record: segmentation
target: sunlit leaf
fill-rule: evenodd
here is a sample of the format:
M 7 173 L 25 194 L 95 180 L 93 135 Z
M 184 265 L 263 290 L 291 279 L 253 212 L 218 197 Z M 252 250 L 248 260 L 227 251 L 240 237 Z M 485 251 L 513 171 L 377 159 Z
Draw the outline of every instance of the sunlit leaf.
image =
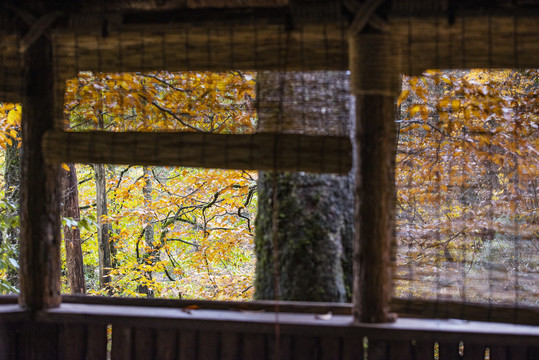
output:
M 403 90 L 400 94 L 397 100 L 397 106 L 400 106 L 405 99 L 407 99 L 410 93 L 410 90 Z

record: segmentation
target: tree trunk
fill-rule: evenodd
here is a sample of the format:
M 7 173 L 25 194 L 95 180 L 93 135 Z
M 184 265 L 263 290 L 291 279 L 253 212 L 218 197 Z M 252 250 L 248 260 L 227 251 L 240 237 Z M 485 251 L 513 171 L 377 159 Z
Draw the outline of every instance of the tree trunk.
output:
M 102 164 L 95 164 L 94 168 L 96 176 L 96 196 L 97 210 L 98 232 L 99 273 L 99 285 L 101 289 L 108 287 L 110 282 L 111 255 L 110 250 L 110 224 L 104 219 L 108 214 L 107 206 L 106 179 L 105 166 Z
M 86 294 L 81 244 L 80 231 L 78 227 L 66 225 L 63 230 L 66 253 L 67 274 L 69 287 L 71 294 Z M 63 205 L 62 212 L 62 217 L 70 218 L 76 221 L 80 221 L 80 213 L 78 195 L 78 186 L 76 170 L 74 164 L 68 164 L 69 170 L 62 170 Z
M 255 283 L 255 299 L 268 299 L 318 301 L 350 301 L 352 288 L 353 208 L 354 204 L 353 175 L 341 176 L 326 174 L 321 175 L 298 173 L 272 173 L 260 172 L 258 183 L 258 212 L 256 220 L 255 251 L 257 259 Z M 257 94 L 259 121 L 259 131 L 298 132 L 315 135 L 348 135 L 350 131 L 350 106 L 347 77 L 344 72 L 278 73 L 259 73 Z
M 5 214 L 7 219 L 17 219 L 20 214 L 20 166 L 21 152 L 19 146 L 19 141 L 13 140 L 12 145 L 6 144 L 4 177 L 5 181 L 5 201 L 8 205 Z M 19 248 L 20 228 L 17 221 L 13 221 L 7 225 L 6 238 L 1 240 L 2 233 L 0 236 L 0 242 L 4 241 L 8 242 L 12 258 L 18 258 Z M 19 284 L 19 280 L 18 271 L 14 268 L 8 268 L 7 279 L 11 287 L 18 288 Z M 19 136 L 20 138 L 20 131 L 18 131 Z
M 259 207 L 255 225 L 256 229 L 255 246 L 257 261 L 255 287 L 255 295 L 257 299 L 272 299 L 335 302 L 349 301 L 351 297 L 352 271 L 353 203 L 353 183 L 350 177 L 341 176 L 291 173 L 261 173 L 259 175 L 259 184 L 258 195 Z M 273 241 L 273 235 L 277 235 L 277 241 Z M 276 219 L 276 229 L 273 228 Z
M 157 263 L 159 256 L 159 249 L 154 242 L 154 227 L 148 220 L 148 223 L 144 229 L 144 254 L 139 260 L 141 263 L 153 266 Z M 145 209 L 148 209 L 150 205 L 152 189 L 151 172 L 150 167 L 143 167 L 145 185 L 144 183 L 143 190 L 142 188 Z M 148 297 L 154 297 L 154 291 L 145 284 L 140 284 L 138 287 L 138 293 L 144 294 Z M 144 275 L 148 280 L 152 280 L 152 275 L 151 271 L 145 271 Z

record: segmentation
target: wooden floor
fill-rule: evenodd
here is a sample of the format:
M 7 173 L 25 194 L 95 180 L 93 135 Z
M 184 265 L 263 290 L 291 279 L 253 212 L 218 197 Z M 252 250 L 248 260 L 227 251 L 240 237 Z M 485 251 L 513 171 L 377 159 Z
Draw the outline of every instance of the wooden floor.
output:
M 294 313 L 265 311 L 204 309 L 194 306 L 179 308 L 169 307 L 64 303 L 57 309 L 30 314 L 21 310 L 17 304 L 0 304 L 0 359 L 145 359 L 209 359 L 262 360 L 285 359 L 434 359 L 435 346 L 440 359 L 485 359 L 486 352 L 492 359 L 539 360 L 539 327 L 454 320 L 399 319 L 393 324 L 355 325 L 351 316 L 326 313 Z M 326 311 L 327 307 L 322 306 L 319 310 Z

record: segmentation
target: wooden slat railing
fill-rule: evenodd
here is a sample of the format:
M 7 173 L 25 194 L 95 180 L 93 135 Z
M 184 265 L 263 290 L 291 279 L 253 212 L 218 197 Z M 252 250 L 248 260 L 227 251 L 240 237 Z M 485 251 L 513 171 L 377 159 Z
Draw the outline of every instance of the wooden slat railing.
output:
M 335 315 L 352 315 L 352 305 L 348 303 L 333 303 L 280 301 L 277 307 L 275 302 L 271 301 L 240 302 L 228 301 L 160 299 L 132 298 L 68 295 L 64 295 L 62 299 L 63 303 L 78 304 L 138 306 L 169 308 L 195 307 L 200 309 L 213 310 L 260 311 L 274 311 L 294 313 L 301 313 L 324 314 L 330 312 Z M 528 306 L 512 306 L 496 304 L 479 304 L 444 301 L 393 298 L 390 303 L 391 311 L 401 317 L 408 317 L 430 319 L 458 319 L 526 325 L 539 325 L 539 308 Z M 17 295 L 1 295 L 0 304 L 17 304 Z
M 35 318 L 21 317 L 8 319 L 0 316 L 0 359 L 114 359 L 244 359 L 350 359 L 391 360 L 434 359 L 435 346 L 441 360 L 462 358 L 484 360 L 487 353 L 493 359 L 505 359 L 534 360 L 539 358 L 539 327 L 449 320 L 401 319 L 391 324 L 354 324 L 351 315 L 328 315 L 323 317 L 310 313 L 275 313 L 267 311 L 217 310 L 145 306 L 108 305 L 64 303 L 60 308 L 36 313 Z M 0 314 L 4 307 L 18 308 L 12 304 L 0 306 Z

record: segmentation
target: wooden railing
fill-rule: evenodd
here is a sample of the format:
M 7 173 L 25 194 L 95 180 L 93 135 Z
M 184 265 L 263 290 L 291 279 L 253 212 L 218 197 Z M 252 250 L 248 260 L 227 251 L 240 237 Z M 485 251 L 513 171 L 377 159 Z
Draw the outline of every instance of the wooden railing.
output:
M 539 327 L 494 323 L 442 320 L 401 318 L 390 324 L 354 324 L 352 316 L 345 314 L 348 306 L 339 304 L 249 303 L 226 310 L 220 307 L 231 303 L 214 303 L 214 308 L 205 308 L 195 304 L 172 306 L 173 302 L 161 302 L 167 306 L 142 305 L 140 299 L 114 299 L 110 305 L 96 303 L 104 299 L 94 299 L 95 304 L 83 303 L 79 300 L 66 298 L 60 308 L 31 314 L 21 310 L 17 304 L 5 302 L 0 307 L 0 359 L 190 359 L 267 359 L 404 359 L 435 359 L 435 354 L 441 360 L 452 359 L 495 359 L 539 360 Z

